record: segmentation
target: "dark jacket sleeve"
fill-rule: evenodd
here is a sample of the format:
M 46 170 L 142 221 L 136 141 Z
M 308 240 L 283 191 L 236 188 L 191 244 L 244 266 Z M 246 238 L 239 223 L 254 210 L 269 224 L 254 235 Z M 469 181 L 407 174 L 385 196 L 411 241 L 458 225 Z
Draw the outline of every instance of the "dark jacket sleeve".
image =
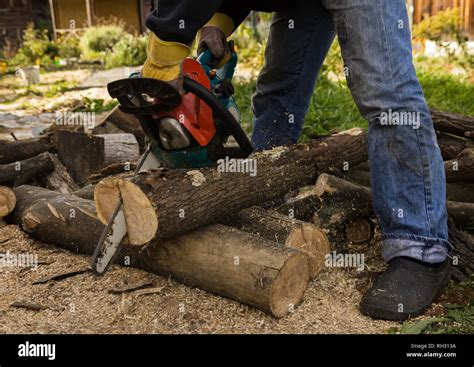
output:
M 223 13 L 229 16 L 233 19 L 235 27 L 238 27 L 252 10 L 268 12 L 281 11 L 299 5 L 294 5 L 304 1 L 315 1 L 313 0 L 158 0 L 156 9 L 149 14 L 146 21 L 146 26 L 160 38 L 165 41 L 176 42 L 187 44 L 192 43 L 197 33 L 211 18 L 214 13 L 219 12 Z

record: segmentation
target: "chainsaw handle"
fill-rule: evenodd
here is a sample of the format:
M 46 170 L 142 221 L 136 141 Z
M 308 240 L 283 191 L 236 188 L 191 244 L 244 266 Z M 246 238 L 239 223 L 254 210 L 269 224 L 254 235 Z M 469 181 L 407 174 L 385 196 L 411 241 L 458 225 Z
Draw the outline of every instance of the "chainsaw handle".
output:
M 198 82 L 188 77 L 184 77 L 183 84 L 185 91 L 192 93 L 203 101 L 216 113 L 228 123 L 226 127 L 239 145 L 239 148 L 224 148 L 220 157 L 215 158 L 220 159 L 227 157 L 232 158 L 247 158 L 252 153 L 254 149 L 250 141 L 238 122 L 225 106 L 222 105 L 207 88 Z

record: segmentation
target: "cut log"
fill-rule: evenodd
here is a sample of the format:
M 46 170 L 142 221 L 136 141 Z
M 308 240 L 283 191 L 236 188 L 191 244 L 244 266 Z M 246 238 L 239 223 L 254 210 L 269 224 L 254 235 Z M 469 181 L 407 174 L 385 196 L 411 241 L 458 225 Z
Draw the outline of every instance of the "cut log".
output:
M 474 136 L 467 136 L 471 134 L 466 134 L 466 132 L 474 131 L 474 117 L 453 113 L 444 112 L 432 109 L 431 113 L 434 125 L 436 130 L 472 139 L 474 139 Z
M 313 217 L 316 211 L 320 206 L 320 201 L 318 197 L 314 194 L 314 190 L 313 190 L 300 193 L 286 200 L 286 202 L 274 208 L 275 211 L 286 216 L 291 219 L 297 219 L 306 222 L 313 222 Z
M 44 152 L 53 152 L 55 149 L 53 145 L 47 139 L 43 138 L 36 139 L 29 139 L 14 141 L 8 141 L 0 140 L 0 164 L 4 164 L 13 163 L 27 159 L 38 155 Z
M 130 134 L 113 134 L 98 136 L 93 136 L 85 133 L 65 130 L 58 131 L 58 154 L 60 159 L 67 168 L 74 180 L 82 185 L 89 176 L 107 166 L 116 163 L 133 162 L 139 159 L 139 146 L 134 136 Z
M 72 193 L 72 194 L 76 196 L 84 199 L 93 200 L 94 198 L 94 193 L 95 185 L 91 184 L 89 184 L 78 190 Z
M 346 237 L 348 241 L 355 243 L 361 243 L 369 241 L 373 236 L 373 229 L 370 221 L 364 219 L 358 218 L 353 220 L 346 224 Z
M 459 202 L 455 202 L 447 201 L 447 209 L 449 214 L 456 225 L 462 230 L 474 230 L 474 203 Z
M 121 130 L 127 133 L 133 134 L 136 138 L 140 146 L 143 147 L 145 146 L 145 135 L 137 118 L 131 114 L 127 114 L 121 111 L 117 105 L 104 119 L 103 122 L 106 123 L 110 123 L 114 125 Z M 101 124 L 97 127 L 100 128 Z
M 443 159 L 446 160 L 454 159 L 464 150 L 469 148 L 474 149 L 474 142 L 471 140 L 463 138 L 459 138 L 459 137 L 444 133 L 439 133 L 438 131 L 437 136 L 438 140 L 438 144 L 440 148 Z
M 447 182 L 472 181 L 474 181 L 474 149 L 466 149 L 458 155 L 456 159 L 445 162 L 446 178 Z
M 79 190 L 79 186 L 74 181 L 69 174 L 66 168 L 54 153 L 49 155 L 54 165 L 54 170 L 46 178 L 46 187 L 51 190 L 60 192 L 61 193 L 71 193 L 75 191 Z
M 246 232 L 255 234 L 290 248 L 298 249 L 307 254 L 309 258 L 310 275 L 313 279 L 320 273 L 324 266 L 325 257 L 330 251 L 329 243 L 324 233 L 312 224 L 289 218 L 281 214 L 258 207 L 252 207 L 243 210 L 222 223 L 239 229 Z
M 454 183 L 447 183 L 447 200 L 457 202 L 465 202 L 474 203 L 474 183 L 470 182 L 458 182 Z
M 119 258 L 135 266 L 157 274 L 171 276 L 187 285 L 194 286 L 238 301 L 269 313 L 276 317 L 281 317 L 292 311 L 301 301 L 309 280 L 309 270 L 308 257 L 300 251 L 276 245 L 272 242 L 255 235 L 221 225 L 216 225 L 202 228 L 186 235 L 150 246 L 144 251 L 133 246 L 125 246 Z M 20 203 L 21 213 L 17 209 L 14 217 L 25 231 L 38 240 L 56 245 L 73 251 L 92 254 L 98 239 L 104 227 L 97 219 L 94 208 L 94 202 L 69 195 L 49 192 L 49 198 L 45 200 L 47 190 L 24 186 L 15 190 Z
M 362 219 L 368 222 L 374 216 L 371 199 L 371 191 L 369 188 L 355 184 L 328 174 L 321 174 L 318 179 L 314 191 L 321 201 L 321 205 L 314 216 L 314 223 L 319 227 L 325 230 L 332 247 L 339 252 L 344 252 L 347 248 L 347 244 L 349 240 L 347 236 L 348 232 L 347 225 L 351 226 L 351 222 L 357 221 Z M 349 228 L 350 236 L 356 230 Z M 370 229 L 368 233 L 373 233 Z M 359 239 L 358 235 L 354 235 Z
M 99 218 L 104 224 L 108 221 L 120 196 L 123 201 L 126 220 L 136 244 L 145 244 L 150 241 L 171 238 L 209 224 L 216 223 L 226 217 L 237 213 L 242 209 L 281 197 L 288 192 L 315 181 L 318 173 L 327 171 L 331 167 L 341 167 L 349 162 L 355 164 L 365 159 L 367 155 L 364 132 L 358 128 L 349 133 L 337 135 L 320 141 L 286 147 L 280 147 L 267 151 L 257 153 L 250 157 L 258 168 L 257 176 L 241 172 L 222 172 L 216 168 L 212 167 L 191 171 L 182 170 L 174 171 L 161 170 L 148 172 L 134 176 L 128 175 L 107 179 L 97 184 L 95 191 L 95 200 Z M 237 164 L 248 161 L 237 160 Z
M 97 137 L 103 139 L 104 149 L 103 168 L 116 163 L 127 162 L 134 162 L 139 159 L 140 151 L 138 143 L 133 134 L 122 133 L 124 134 L 117 134 L 97 135 Z
M 459 230 L 450 217 L 448 222 L 449 236 L 449 240 L 454 248 L 452 265 L 452 278 L 456 281 L 462 281 L 471 276 L 474 271 L 474 237 L 466 233 Z
M 0 165 L 0 184 L 16 186 L 22 185 L 28 183 L 34 179 L 47 174 L 54 170 L 54 164 L 49 153 L 45 152 L 31 158 L 13 163 Z
M 6 217 L 8 215 L 12 212 L 16 205 L 16 197 L 14 191 L 8 187 L 2 186 L 0 186 L 0 218 Z

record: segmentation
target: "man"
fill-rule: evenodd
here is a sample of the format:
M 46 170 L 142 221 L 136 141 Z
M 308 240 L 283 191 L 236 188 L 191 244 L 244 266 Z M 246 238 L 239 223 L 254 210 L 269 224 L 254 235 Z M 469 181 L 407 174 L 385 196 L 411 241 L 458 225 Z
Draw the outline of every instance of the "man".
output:
M 300 134 L 318 73 L 333 37 L 337 33 L 342 52 L 348 86 L 361 113 L 369 122 L 368 141 L 373 193 L 373 206 L 383 233 L 383 256 L 389 267 L 364 296 L 360 305 L 361 312 L 372 317 L 391 320 L 402 320 L 419 315 L 432 303 L 450 278 L 449 250 L 445 196 L 445 171 L 430 114 L 413 67 L 409 24 L 404 0 L 309 0 L 300 2 L 288 1 L 292 5 L 274 15 L 267 47 L 265 66 L 259 77 L 253 102 L 254 118 L 253 143 L 258 150 L 296 142 Z M 201 47 L 209 47 L 218 60 L 226 53 L 214 50 L 223 50 L 224 38 L 219 31 L 207 32 L 206 27 L 216 27 L 227 37 L 238 23 L 218 22 L 219 16 L 204 15 L 190 0 L 174 1 L 160 0 L 159 10 L 151 14 L 147 23 L 152 31 L 165 42 L 182 42 L 181 53 L 165 53 L 150 46 L 151 55 L 143 70 L 144 76 L 154 77 L 179 83 L 179 63 L 189 52 L 189 45 L 199 28 L 203 26 Z M 226 8 L 228 2 L 206 0 L 206 10 L 224 15 L 233 13 L 236 7 Z M 189 28 L 184 33 L 176 25 L 181 18 Z M 165 24 L 173 30 L 162 33 L 166 28 Z

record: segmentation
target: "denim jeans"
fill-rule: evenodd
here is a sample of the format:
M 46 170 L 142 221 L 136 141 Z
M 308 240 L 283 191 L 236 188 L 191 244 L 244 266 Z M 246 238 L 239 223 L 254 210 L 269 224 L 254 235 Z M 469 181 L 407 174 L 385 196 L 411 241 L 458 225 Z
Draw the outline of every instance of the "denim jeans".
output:
M 383 257 L 387 261 L 402 255 L 430 263 L 443 262 L 446 258 L 450 247 L 448 239 L 444 166 L 430 114 L 412 62 L 411 40 L 405 0 L 313 0 L 304 12 L 281 12 L 275 14 L 266 51 L 266 64 L 258 80 L 256 93 L 253 100 L 254 118 L 253 142 L 257 150 L 296 142 L 301 132 L 317 76 L 336 30 L 342 53 L 347 84 L 361 113 L 369 122 L 368 141 L 374 207 L 383 235 Z

